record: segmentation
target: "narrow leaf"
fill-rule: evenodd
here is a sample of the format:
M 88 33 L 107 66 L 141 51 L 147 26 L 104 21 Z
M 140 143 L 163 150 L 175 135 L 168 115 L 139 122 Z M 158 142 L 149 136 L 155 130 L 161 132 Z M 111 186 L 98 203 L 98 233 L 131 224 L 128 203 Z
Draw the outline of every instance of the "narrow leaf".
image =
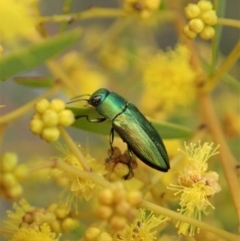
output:
M 211 65 L 210 74 L 213 74 L 215 70 L 218 56 L 220 43 L 222 32 L 222 26 L 220 25 L 216 25 L 215 28 L 215 36 L 212 43 L 212 61 Z M 226 0 L 215 0 L 214 8 L 216 8 L 216 13 L 218 17 L 219 18 L 224 17 L 226 5 Z
M 153 120 L 150 120 L 152 124 L 156 129 L 162 138 L 166 139 L 179 138 L 184 138 L 189 137 L 192 135 L 192 131 L 188 128 L 179 125 L 166 122 Z M 93 132 L 99 134 L 108 135 L 110 134 L 111 126 L 111 121 L 109 120 L 99 123 L 92 123 L 87 121 L 86 118 L 80 118 L 72 125 L 75 127 L 86 131 Z M 84 108 L 72 107 L 68 107 L 68 109 L 72 110 L 75 115 L 75 116 L 88 115 L 90 119 L 91 118 L 95 118 L 99 117 L 98 113 L 96 112 L 94 108 Z
M 19 73 L 33 68 L 41 64 L 48 59 L 56 55 L 64 50 L 73 44 L 79 37 L 79 31 L 71 31 L 73 32 L 64 33 L 55 37 L 47 39 L 42 42 L 14 52 L 8 55 L 4 56 L 0 58 L 0 80 L 4 80 L 14 75 Z
M 52 78 L 48 77 L 31 77 L 27 76 L 25 77 L 18 77 L 14 78 L 14 79 L 18 84 L 29 87 L 36 87 L 34 88 L 43 87 L 50 87 L 52 86 L 54 82 Z

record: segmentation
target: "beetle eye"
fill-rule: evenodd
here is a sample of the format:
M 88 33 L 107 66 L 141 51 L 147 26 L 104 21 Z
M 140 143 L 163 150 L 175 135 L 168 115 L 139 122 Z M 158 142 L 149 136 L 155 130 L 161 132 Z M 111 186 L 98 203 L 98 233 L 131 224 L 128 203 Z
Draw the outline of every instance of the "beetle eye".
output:
M 95 96 L 89 100 L 89 104 L 90 104 L 95 107 L 96 107 L 100 104 L 102 100 L 102 96 L 100 95 L 96 95 L 98 96 Z

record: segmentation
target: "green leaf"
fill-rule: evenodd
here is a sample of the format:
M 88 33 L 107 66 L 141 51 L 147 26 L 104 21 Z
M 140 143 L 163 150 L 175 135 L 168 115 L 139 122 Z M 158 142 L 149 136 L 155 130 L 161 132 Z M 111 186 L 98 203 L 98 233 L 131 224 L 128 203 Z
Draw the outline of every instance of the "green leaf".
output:
M 218 56 L 220 43 L 221 39 L 222 31 L 222 26 L 216 25 L 215 28 L 215 36 L 212 43 L 212 61 L 211 65 L 210 74 L 213 74 L 215 70 Z M 214 3 L 214 8 L 216 9 L 216 13 L 218 17 L 219 18 L 224 17 L 226 5 L 226 0 L 215 0 Z
M 36 88 L 41 87 L 39 88 L 46 87 L 52 87 L 54 82 L 52 78 L 48 77 L 32 77 L 26 76 L 28 77 L 17 77 L 13 79 L 18 83 L 18 84 L 29 87 L 34 87 Z
M 189 137 L 193 134 L 191 130 L 188 128 L 179 125 L 161 121 L 151 120 L 150 120 L 152 124 L 156 129 L 161 136 L 162 138 L 166 139 L 181 138 L 185 138 Z M 109 120 L 99 123 L 92 123 L 86 120 L 86 118 L 81 118 L 74 122 L 73 126 L 79 129 L 99 134 L 108 135 L 110 134 L 111 126 L 111 121 Z M 87 108 L 71 107 L 67 107 L 76 115 L 74 116 L 87 115 L 91 118 L 95 118 L 99 117 L 98 113 L 96 112 L 94 108 Z
M 42 42 L 14 52 L 8 55 L 4 56 L 0 58 L 0 81 L 8 78 L 23 71 L 31 69 L 41 64 L 48 59 L 55 56 L 73 44 L 79 37 L 80 31 L 71 31 L 73 32 L 64 33 L 55 37 L 46 39 Z

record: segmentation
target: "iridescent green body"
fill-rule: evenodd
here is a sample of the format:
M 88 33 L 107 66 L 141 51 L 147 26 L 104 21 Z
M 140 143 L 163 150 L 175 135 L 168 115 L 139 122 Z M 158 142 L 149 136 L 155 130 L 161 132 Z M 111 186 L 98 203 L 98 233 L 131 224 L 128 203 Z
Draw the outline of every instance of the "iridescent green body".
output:
M 170 167 L 167 152 L 161 138 L 156 130 L 146 118 L 137 108 L 136 106 L 130 103 L 122 97 L 114 92 L 110 92 L 106 89 L 102 88 L 93 93 L 87 101 L 91 105 L 96 108 L 96 111 L 104 117 L 90 120 L 87 115 L 86 117 L 89 121 L 94 122 L 101 122 L 109 118 L 112 122 L 112 128 L 111 133 L 110 144 L 112 149 L 112 144 L 114 136 L 114 131 L 116 131 L 122 139 L 123 141 L 127 143 L 129 152 L 133 152 L 138 158 L 146 164 L 160 171 L 167 172 Z

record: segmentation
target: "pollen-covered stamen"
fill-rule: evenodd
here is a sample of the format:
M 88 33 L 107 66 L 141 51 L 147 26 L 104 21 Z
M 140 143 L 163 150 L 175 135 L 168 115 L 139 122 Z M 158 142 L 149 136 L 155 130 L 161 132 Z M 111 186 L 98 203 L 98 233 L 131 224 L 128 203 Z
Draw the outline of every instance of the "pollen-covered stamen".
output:
M 190 143 L 190 145 L 185 144 L 185 151 L 180 150 L 187 156 L 188 160 L 186 160 L 182 166 L 182 168 L 178 170 L 177 184 L 171 184 L 168 188 L 175 191 L 174 195 L 181 195 L 179 204 L 180 204 L 179 212 L 189 217 L 200 218 L 202 213 L 205 213 L 208 206 L 209 207 L 214 208 L 214 206 L 210 203 L 209 199 L 215 194 L 221 190 L 221 188 L 217 181 L 219 177 L 217 173 L 212 171 L 207 172 L 208 166 L 207 162 L 211 156 L 218 154 L 218 146 L 214 148 L 212 143 L 205 142 L 202 145 L 200 141 L 197 143 Z M 193 235 L 197 232 L 199 232 L 198 228 L 194 227 L 187 223 L 179 221 L 176 226 L 179 228 L 179 233 L 186 235 Z
M 149 240 L 149 241 L 153 240 L 157 240 L 157 232 L 155 229 L 160 226 L 159 225 L 168 221 L 170 219 L 163 216 L 157 217 L 151 212 L 147 214 L 147 212 L 143 209 L 139 209 L 138 211 L 138 215 L 135 220 L 128 225 L 126 227 L 124 230 L 118 232 L 116 241 L 130 240 L 134 240 L 138 241 L 143 240 Z

